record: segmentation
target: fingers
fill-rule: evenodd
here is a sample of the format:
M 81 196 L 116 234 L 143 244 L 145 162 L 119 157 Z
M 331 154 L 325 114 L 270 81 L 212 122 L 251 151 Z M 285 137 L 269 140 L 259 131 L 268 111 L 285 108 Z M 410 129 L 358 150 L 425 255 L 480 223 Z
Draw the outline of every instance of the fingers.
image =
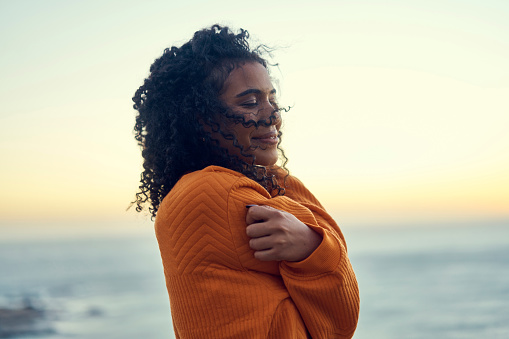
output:
M 267 249 L 269 250 L 257 251 L 253 254 L 255 258 L 261 261 L 278 261 L 282 260 L 281 256 L 277 254 L 277 252 L 273 249 Z
M 246 224 L 247 222 L 246 234 L 251 238 L 255 238 L 267 236 L 271 235 L 274 231 L 274 222 L 281 211 L 268 206 L 248 205 L 249 207 L 248 211 L 246 215 Z
M 267 237 L 256 238 L 250 239 L 249 244 L 250 248 L 256 251 L 260 251 L 267 250 L 272 248 L 272 241 L 266 236 Z
M 279 211 L 269 206 L 257 205 L 246 205 L 246 208 L 248 208 L 246 215 L 246 223 L 249 225 L 259 222 L 268 220 L 273 215 Z
M 247 226 L 246 230 L 246 234 L 251 238 L 257 238 L 271 235 L 272 231 L 269 226 L 266 222 L 258 222 Z
M 250 238 L 249 243 L 250 248 L 254 251 L 255 258 L 262 261 L 278 261 L 282 260 L 293 261 L 299 261 L 308 256 L 318 245 L 315 246 L 315 242 L 309 242 L 310 237 L 309 233 L 316 233 L 291 214 L 268 206 L 247 205 L 248 210 L 246 214 L 246 234 Z M 322 237 L 316 234 L 320 241 Z
M 262 261 L 269 261 L 276 260 L 273 254 L 273 248 L 272 250 L 273 241 L 271 237 L 272 232 L 269 224 L 265 221 L 268 221 L 270 217 L 272 208 L 267 206 L 251 205 L 247 205 L 248 210 L 246 216 L 246 224 L 247 222 L 246 234 L 251 238 L 249 242 L 250 248 L 254 250 L 254 257 Z
M 259 260 L 264 261 L 276 261 L 283 260 L 283 255 L 282 257 L 281 249 L 274 247 L 274 240 L 269 235 L 265 237 L 250 239 L 249 244 L 250 248 L 254 250 L 254 257 Z

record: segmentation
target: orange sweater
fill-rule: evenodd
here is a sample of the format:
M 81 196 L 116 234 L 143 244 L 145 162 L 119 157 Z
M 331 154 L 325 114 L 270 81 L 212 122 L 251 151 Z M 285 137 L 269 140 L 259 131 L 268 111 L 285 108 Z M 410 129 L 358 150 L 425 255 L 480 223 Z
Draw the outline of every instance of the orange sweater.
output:
M 161 252 L 176 338 L 308 338 L 351 338 L 357 325 L 359 310 L 359 296 L 357 282 L 348 258 L 344 238 L 338 226 L 312 194 L 296 178 L 288 177 L 285 196 L 272 197 L 262 186 L 239 173 L 218 166 L 211 166 L 183 176 L 161 203 L 155 222 L 156 235 Z M 290 213 L 324 237 L 321 244 L 309 257 L 300 262 L 273 261 L 263 262 L 254 258 L 246 231 L 246 208 L 248 204 L 267 205 Z

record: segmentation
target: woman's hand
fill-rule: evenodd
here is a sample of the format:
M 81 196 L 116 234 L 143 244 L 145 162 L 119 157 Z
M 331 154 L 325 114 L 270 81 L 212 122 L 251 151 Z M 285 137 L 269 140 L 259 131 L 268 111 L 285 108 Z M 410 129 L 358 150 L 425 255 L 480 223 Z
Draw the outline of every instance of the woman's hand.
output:
M 255 251 L 254 256 L 258 259 L 264 261 L 282 260 L 291 261 L 300 261 L 306 258 L 318 247 L 322 240 L 321 236 L 291 214 L 268 206 L 248 205 L 248 211 L 246 217 L 246 221 L 247 225 L 246 232 L 251 239 L 249 242 L 250 247 Z

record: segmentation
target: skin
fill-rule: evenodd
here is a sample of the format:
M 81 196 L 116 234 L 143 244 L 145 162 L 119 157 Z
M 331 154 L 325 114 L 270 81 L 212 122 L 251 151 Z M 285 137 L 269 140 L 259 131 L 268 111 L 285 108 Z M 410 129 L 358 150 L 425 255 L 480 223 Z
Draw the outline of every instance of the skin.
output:
M 240 65 L 231 72 L 225 82 L 220 98 L 227 106 L 235 111 L 243 114 L 245 121 L 253 120 L 257 122 L 263 120 L 267 120 L 278 107 L 276 101 L 276 91 L 273 86 L 267 71 L 263 65 L 255 62 L 250 62 Z M 277 143 L 279 142 L 277 135 L 281 125 L 281 121 L 279 113 L 274 113 L 278 117 L 269 128 L 264 126 L 246 128 L 241 124 L 233 124 L 225 127 L 236 136 L 238 142 L 243 148 L 245 153 L 251 154 L 255 156 L 255 165 L 270 166 L 275 164 L 278 159 Z M 240 156 L 238 148 L 234 147 L 232 143 L 224 139 L 220 141 L 223 147 L 227 148 L 229 152 Z M 245 159 L 250 162 L 250 159 Z
M 246 216 L 247 227 L 246 232 L 251 239 L 249 245 L 254 251 L 255 258 L 264 261 L 300 261 L 305 259 L 318 247 L 322 240 L 321 236 L 288 212 L 275 209 L 268 206 L 251 206 L 248 210 Z M 246 121 L 251 120 L 258 121 L 269 118 L 272 113 L 278 108 L 275 98 L 276 93 L 266 69 L 260 63 L 250 62 L 238 66 L 230 74 L 226 80 L 220 98 L 227 106 L 237 112 L 243 112 Z M 270 127 L 263 126 L 246 128 L 241 124 L 234 124 L 226 128 L 234 134 L 246 153 L 255 155 L 255 164 L 263 166 L 273 166 L 278 160 L 277 142 L 279 142 L 277 134 L 281 126 L 281 120 L 278 112 L 278 118 Z M 232 153 L 240 156 L 239 151 L 232 142 L 221 138 L 222 146 L 226 148 Z
M 321 243 L 322 237 L 290 213 L 267 206 L 253 206 L 248 209 L 246 216 L 246 221 L 247 225 L 246 232 L 251 239 L 249 245 L 255 252 L 254 257 L 263 261 L 278 261 L 282 260 L 289 261 L 301 261 L 307 258 Z

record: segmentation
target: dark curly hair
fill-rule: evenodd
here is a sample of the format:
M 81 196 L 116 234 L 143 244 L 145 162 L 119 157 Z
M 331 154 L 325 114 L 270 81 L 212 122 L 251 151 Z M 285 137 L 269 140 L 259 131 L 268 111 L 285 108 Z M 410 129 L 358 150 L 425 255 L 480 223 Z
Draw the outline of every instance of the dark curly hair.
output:
M 195 32 L 193 38 L 179 48 L 175 46 L 165 49 L 163 54 L 150 66 L 150 73 L 133 97 L 134 107 L 138 112 L 134 131 L 144 159 L 139 188 L 134 203 L 138 212 L 142 211 L 147 203 L 152 217 L 154 217 L 163 199 L 183 175 L 213 165 L 225 167 L 241 173 L 254 180 L 271 192 L 280 195 L 284 194 L 284 179 L 289 173 L 285 167 L 287 159 L 280 145 L 282 134 L 279 130 L 279 142 L 277 146 L 280 155 L 281 165 L 268 168 L 256 165 L 254 155 L 248 154 L 238 142 L 235 135 L 221 129 L 225 122 L 240 124 L 247 128 L 260 125 L 269 126 L 279 119 L 282 110 L 289 110 L 276 107 L 268 119 L 260 121 L 246 121 L 242 112 L 233 112 L 218 98 L 228 75 L 240 64 L 247 62 L 258 62 L 268 70 L 268 62 L 262 56 L 272 51 L 264 45 L 251 49 L 248 42 L 249 33 L 241 28 L 237 35 L 227 27 L 215 26 Z M 213 137 L 212 133 L 231 141 L 235 147 L 239 148 L 242 158 L 232 154 L 219 145 L 219 141 Z

